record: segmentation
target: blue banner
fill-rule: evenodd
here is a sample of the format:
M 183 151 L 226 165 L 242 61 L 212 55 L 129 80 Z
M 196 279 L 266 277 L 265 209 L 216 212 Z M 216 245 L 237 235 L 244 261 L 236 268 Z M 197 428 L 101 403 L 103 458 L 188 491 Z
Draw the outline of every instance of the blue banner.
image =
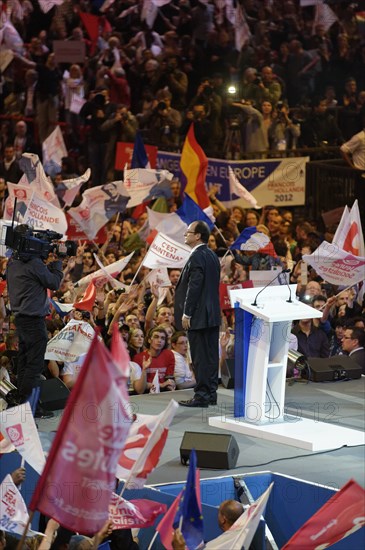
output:
M 240 184 L 254 196 L 260 206 L 269 205 L 274 205 L 278 207 L 300 205 L 305 205 L 305 167 L 309 157 L 294 157 L 285 159 L 266 159 L 250 161 L 230 161 L 219 159 L 208 159 L 208 165 L 206 181 L 208 189 L 214 185 L 218 187 L 217 197 L 220 201 L 228 203 L 232 201 L 246 208 L 250 207 L 249 203 L 230 192 L 228 167 L 231 166 Z M 159 151 L 157 157 L 157 168 L 166 169 L 173 173 L 176 177 L 181 178 L 180 159 L 180 154 Z

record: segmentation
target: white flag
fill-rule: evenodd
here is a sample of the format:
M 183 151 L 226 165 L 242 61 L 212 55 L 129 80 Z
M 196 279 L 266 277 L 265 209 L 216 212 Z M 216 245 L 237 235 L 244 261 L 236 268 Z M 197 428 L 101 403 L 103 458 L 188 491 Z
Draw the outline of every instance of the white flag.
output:
M 102 263 L 98 256 L 94 253 L 93 255 L 96 262 L 100 269 L 103 273 L 105 276 L 107 280 L 113 288 L 123 289 L 127 292 L 129 286 L 119 281 L 109 274 L 105 267 Z M 132 255 L 135 253 L 133 252 L 130 254 Z
M 42 146 L 43 154 L 43 164 L 45 165 L 51 163 L 51 162 L 60 167 L 61 167 L 63 157 L 67 157 L 67 151 L 61 130 L 59 126 L 56 126 L 52 133 L 45 139 Z
M 322 25 L 327 32 L 330 28 L 338 19 L 336 15 L 329 5 L 322 0 L 319 2 L 317 1 L 315 8 L 315 14 L 313 24 L 312 33 L 314 34 L 316 25 Z
M 143 261 L 143 265 L 152 269 L 163 267 L 173 267 L 180 268 L 184 266 L 191 252 L 191 248 L 181 244 L 162 233 L 158 233 L 151 245 Z
M 69 213 L 91 240 L 93 239 L 101 228 L 115 215 L 121 212 L 124 212 L 130 196 L 126 190 L 122 181 L 113 181 L 106 184 L 88 189 L 83 194 L 83 199 L 80 205 L 69 210 Z
M 234 26 L 235 34 L 235 46 L 236 50 L 240 52 L 243 46 L 249 41 L 251 37 L 251 33 L 244 14 L 243 9 L 239 3 L 237 3 L 235 22 L 235 28 Z
M 160 393 L 160 385 L 159 381 L 158 370 L 157 370 L 153 379 L 151 388 L 150 389 L 150 393 L 155 393 L 153 394 Z
M 252 541 L 265 508 L 273 486 L 272 482 L 268 488 L 255 503 L 250 506 L 236 521 L 231 527 L 230 529 L 215 539 L 207 543 L 205 547 L 208 550 L 241 550 L 243 547 L 248 549 Z
M 47 13 L 56 5 L 60 5 L 65 1 L 63 0 L 38 0 L 39 2 L 40 7 L 43 12 L 43 13 Z
M 148 218 L 148 222 L 150 229 L 155 230 L 160 233 L 162 233 L 182 244 L 184 244 L 184 234 L 187 229 L 188 225 L 181 219 L 179 215 L 174 212 L 172 213 L 162 213 L 152 210 L 147 207 Z
M 78 360 L 80 356 L 87 353 L 94 338 L 95 332 L 92 326 L 87 322 L 72 319 L 63 329 L 50 340 L 48 341 L 45 355 L 45 359 L 47 359 L 59 361 L 74 362 Z
M 0 419 L 1 433 L 7 440 L 11 442 L 19 453 L 30 466 L 41 475 L 45 462 L 45 458 L 44 454 L 29 402 L 27 402 L 21 405 L 9 408 L 4 411 L 0 412 Z
M 257 201 L 253 195 L 239 182 L 231 167 L 229 165 L 229 176 L 230 196 L 235 195 L 245 200 L 254 208 L 261 208 L 257 203 Z
M 56 189 L 56 193 L 61 197 L 66 206 L 71 206 L 73 202 L 83 183 L 86 183 L 90 178 L 91 174 L 91 170 L 88 168 L 83 175 L 78 177 L 66 180 L 63 180 L 61 185 Z
M 24 223 L 36 230 L 51 230 L 64 235 L 67 231 L 68 226 L 65 214 L 61 209 L 49 202 L 46 202 L 35 193 L 29 203 L 23 218 Z
M 151 415 L 143 415 L 137 414 L 135 421 L 132 423 L 128 437 L 124 448 L 120 456 L 116 476 L 120 479 L 126 479 L 125 487 L 129 489 L 142 488 L 146 481 L 148 475 L 154 470 L 158 463 L 160 456 L 165 445 L 168 433 L 168 429 L 178 407 L 178 403 L 172 399 L 166 409 L 159 416 Z
M 365 257 L 359 257 L 349 253 L 341 249 L 335 244 L 324 241 L 320 245 L 311 255 L 303 255 L 303 261 L 311 265 L 324 280 L 332 284 L 345 286 L 347 287 L 352 286 L 364 280 L 365 266 Z
M 45 173 L 43 166 L 37 154 L 29 153 L 23 153 L 19 162 L 19 166 L 25 173 L 19 183 L 24 184 L 26 180 L 28 181 L 34 191 L 45 200 L 50 202 L 58 207 L 60 206 L 58 198 L 55 193 L 55 191 L 52 183 Z
M 14 219 L 18 222 L 23 222 L 25 213 L 26 213 L 28 206 L 33 195 L 34 189 L 30 185 L 26 185 L 16 184 L 8 182 L 7 184 L 9 195 L 5 202 L 5 205 L 3 219 L 6 220 L 12 220 L 14 212 L 15 201 L 16 199 L 16 207 Z
M 124 170 L 124 185 L 131 198 L 128 203 L 128 208 L 136 206 L 146 201 L 163 196 L 167 197 L 171 197 L 171 190 L 170 183 L 174 175 L 167 170 L 139 169 Z
M 100 287 L 109 282 L 110 282 L 109 275 L 113 278 L 117 276 L 120 272 L 124 270 L 127 264 L 128 264 L 134 253 L 134 251 L 127 256 L 92 273 L 84 277 L 78 281 L 75 285 L 77 287 L 86 286 L 92 281 L 96 287 Z
M 365 247 L 360 215 L 358 204 L 358 200 L 356 199 L 350 211 L 347 205 L 344 210 L 338 227 L 332 241 L 332 244 L 336 244 L 339 248 L 356 256 L 365 257 Z
M 26 505 L 10 474 L 8 474 L 1 483 L 0 488 L 0 529 L 16 534 L 22 535 L 29 519 L 29 516 Z M 28 529 L 26 536 L 40 535 L 44 537 L 46 535 Z

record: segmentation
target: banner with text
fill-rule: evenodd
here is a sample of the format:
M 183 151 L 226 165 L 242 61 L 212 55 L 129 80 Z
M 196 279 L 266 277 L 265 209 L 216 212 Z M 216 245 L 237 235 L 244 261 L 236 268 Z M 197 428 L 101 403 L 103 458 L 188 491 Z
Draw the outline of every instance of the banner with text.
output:
M 237 161 L 214 159 L 208 159 L 208 166 L 206 180 L 208 188 L 214 185 L 219 185 L 218 199 L 223 202 L 227 202 L 239 200 L 245 208 L 253 207 L 235 195 L 230 196 L 229 177 L 229 166 L 231 167 L 238 180 L 255 198 L 259 205 L 274 205 L 278 207 L 300 205 L 305 205 L 305 169 L 310 157 L 294 157 L 286 159 L 267 159 L 247 161 Z M 159 152 L 157 158 L 157 168 L 169 170 L 177 177 L 181 176 L 180 161 L 180 154 L 164 152 Z

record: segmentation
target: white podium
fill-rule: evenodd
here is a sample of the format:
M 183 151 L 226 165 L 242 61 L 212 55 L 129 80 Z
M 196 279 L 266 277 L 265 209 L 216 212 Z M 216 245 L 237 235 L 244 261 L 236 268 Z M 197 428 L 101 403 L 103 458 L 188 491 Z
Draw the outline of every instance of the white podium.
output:
M 287 361 L 292 321 L 308 318 L 320 318 L 322 313 L 296 299 L 296 285 L 290 285 L 290 292 L 287 285 L 268 287 L 257 297 L 262 288 L 239 289 L 230 291 L 231 306 L 236 308 L 235 346 L 239 348 L 235 363 L 235 392 L 234 415 L 230 417 L 213 417 L 209 419 L 209 425 L 231 431 L 262 438 L 314 451 L 335 448 L 345 444 L 351 445 L 364 444 L 364 436 L 362 432 L 304 418 L 300 415 L 294 416 L 285 413 L 285 396 Z M 292 302 L 288 302 L 291 290 Z M 237 315 L 241 309 L 243 314 Z

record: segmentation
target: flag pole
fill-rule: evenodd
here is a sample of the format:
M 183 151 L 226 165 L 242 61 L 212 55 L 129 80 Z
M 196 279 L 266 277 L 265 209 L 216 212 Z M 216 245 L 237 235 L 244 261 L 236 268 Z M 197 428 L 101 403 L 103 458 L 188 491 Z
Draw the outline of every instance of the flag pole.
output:
M 154 543 L 158 535 L 158 531 L 156 531 L 153 536 L 153 538 L 152 538 L 147 550 L 151 550 Z
M 31 511 L 29 515 L 28 520 L 24 528 L 23 534 L 16 547 L 16 550 L 23 550 L 26 535 L 30 527 L 32 519 L 33 519 L 34 511 Z
M 356 285 L 351 285 L 347 287 L 339 292 L 334 296 L 332 297 L 336 298 L 342 293 L 350 289 L 354 286 Z M 322 311 L 326 306 L 326 305 L 325 303 L 322 307 L 321 305 L 320 311 Z
M 141 262 L 131 282 L 129 286 L 130 289 L 133 284 L 139 272 L 143 265 L 143 262 Z

